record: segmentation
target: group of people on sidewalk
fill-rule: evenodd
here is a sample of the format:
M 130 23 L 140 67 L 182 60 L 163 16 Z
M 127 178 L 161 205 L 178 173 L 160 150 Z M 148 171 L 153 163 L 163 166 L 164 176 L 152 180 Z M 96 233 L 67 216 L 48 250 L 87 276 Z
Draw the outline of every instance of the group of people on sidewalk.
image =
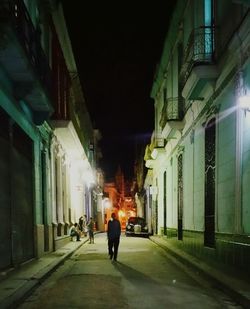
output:
M 69 231 L 72 241 L 74 236 L 77 239 L 75 240 L 80 241 L 81 236 L 82 236 L 86 237 L 88 233 L 89 235 L 89 243 L 94 243 L 94 222 L 92 217 L 90 217 L 89 221 L 87 221 L 87 217 L 86 215 L 79 217 L 79 222 L 72 225 Z
M 108 223 L 107 235 L 108 241 L 108 250 L 109 256 L 111 260 L 117 261 L 118 249 L 120 241 L 121 229 L 120 221 L 116 218 L 116 214 L 112 213 L 111 217 Z M 85 238 L 89 233 L 89 244 L 94 243 L 94 222 L 92 217 L 90 217 L 90 219 L 87 223 L 87 219 L 86 215 L 79 217 L 79 223 L 75 223 L 70 229 L 70 235 L 72 239 L 75 235 L 77 241 L 80 241 L 82 234 Z

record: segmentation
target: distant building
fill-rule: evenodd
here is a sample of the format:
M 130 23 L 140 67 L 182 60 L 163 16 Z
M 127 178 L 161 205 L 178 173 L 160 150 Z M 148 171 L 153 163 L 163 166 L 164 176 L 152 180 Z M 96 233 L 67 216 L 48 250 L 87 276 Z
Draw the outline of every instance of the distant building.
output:
M 108 203 L 109 207 L 105 207 L 105 213 L 106 223 L 110 218 L 112 212 L 115 212 L 121 223 L 122 229 L 125 229 L 126 223 L 129 217 L 136 215 L 136 206 L 135 202 L 134 197 L 131 193 L 132 183 L 128 181 L 125 181 L 124 174 L 119 166 L 117 172 L 115 176 L 115 182 L 109 183 L 104 183 L 104 203 Z

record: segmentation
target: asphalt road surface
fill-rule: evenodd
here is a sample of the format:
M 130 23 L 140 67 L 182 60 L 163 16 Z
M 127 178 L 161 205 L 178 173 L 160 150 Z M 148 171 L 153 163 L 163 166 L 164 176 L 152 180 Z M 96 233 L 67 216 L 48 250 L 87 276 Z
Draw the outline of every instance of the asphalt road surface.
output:
M 93 309 L 97 308 L 104 309 L 115 308 L 119 309 L 142 308 L 159 309 L 164 308 L 197 308 L 201 309 L 212 308 L 240 308 L 230 298 L 214 288 L 210 284 L 166 254 L 164 250 L 159 247 L 148 239 L 136 237 L 121 237 L 117 262 L 111 261 L 108 255 L 106 234 L 96 234 L 95 239 L 95 244 L 84 244 L 39 287 L 33 293 L 19 308 L 23 309 L 30 308 L 89 308 Z

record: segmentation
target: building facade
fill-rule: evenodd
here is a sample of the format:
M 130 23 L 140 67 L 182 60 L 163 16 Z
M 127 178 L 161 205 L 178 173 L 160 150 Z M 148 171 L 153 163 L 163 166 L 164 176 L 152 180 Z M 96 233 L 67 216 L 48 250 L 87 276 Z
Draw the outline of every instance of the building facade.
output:
M 148 199 L 151 203 L 152 225 L 154 233 L 166 237 L 176 245 L 204 259 L 217 260 L 249 270 L 250 244 L 250 198 L 248 190 L 250 161 L 249 156 L 250 139 L 249 122 L 250 118 L 249 107 L 240 103 L 250 101 L 250 18 L 248 1 L 228 1 L 202 0 L 200 1 L 177 1 L 166 38 L 161 60 L 152 89 L 151 95 L 155 103 L 155 126 L 150 145 L 146 148 L 145 159 L 148 170 L 147 184 L 148 192 Z
M 1 28 L 0 45 L 0 155 L 1 160 L 0 175 L 0 214 L 1 220 L 0 269 L 5 269 L 17 266 L 31 259 L 41 256 L 45 253 L 56 249 L 69 240 L 68 231 L 71 224 L 78 221 L 79 217 L 90 210 L 92 197 L 91 188 L 95 181 L 94 162 L 94 155 L 90 145 L 93 141 L 93 129 L 87 111 L 76 68 L 62 8 L 58 1 L 5 0 L 0 2 L 0 24 Z

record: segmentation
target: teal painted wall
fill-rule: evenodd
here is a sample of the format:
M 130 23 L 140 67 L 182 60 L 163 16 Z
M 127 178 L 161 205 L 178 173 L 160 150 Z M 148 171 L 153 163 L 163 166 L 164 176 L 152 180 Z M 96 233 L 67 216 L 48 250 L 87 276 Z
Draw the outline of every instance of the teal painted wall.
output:
M 236 125 L 235 100 L 233 95 L 233 91 L 232 87 L 227 87 L 227 91 L 219 98 L 218 103 L 221 104 L 220 115 L 217 127 L 217 193 L 217 229 L 219 232 L 230 233 L 234 233 L 235 217 L 235 171 L 236 149 Z
M 247 111 L 243 117 L 243 146 L 242 153 L 243 151 L 242 158 L 243 159 L 242 166 L 242 197 L 243 195 L 242 202 L 242 216 L 243 232 L 250 235 L 250 192 L 249 188 L 250 180 L 250 112 Z M 250 97 L 250 65 L 249 61 L 244 71 L 245 85 L 248 94 Z
M 194 162 L 195 166 L 194 171 L 194 220 L 193 218 L 194 224 L 194 230 L 201 231 L 204 229 L 204 164 L 205 166 L 204 159 L 204 129 L 200 123 L 199 126 L 195 129 L 194 134 Z

